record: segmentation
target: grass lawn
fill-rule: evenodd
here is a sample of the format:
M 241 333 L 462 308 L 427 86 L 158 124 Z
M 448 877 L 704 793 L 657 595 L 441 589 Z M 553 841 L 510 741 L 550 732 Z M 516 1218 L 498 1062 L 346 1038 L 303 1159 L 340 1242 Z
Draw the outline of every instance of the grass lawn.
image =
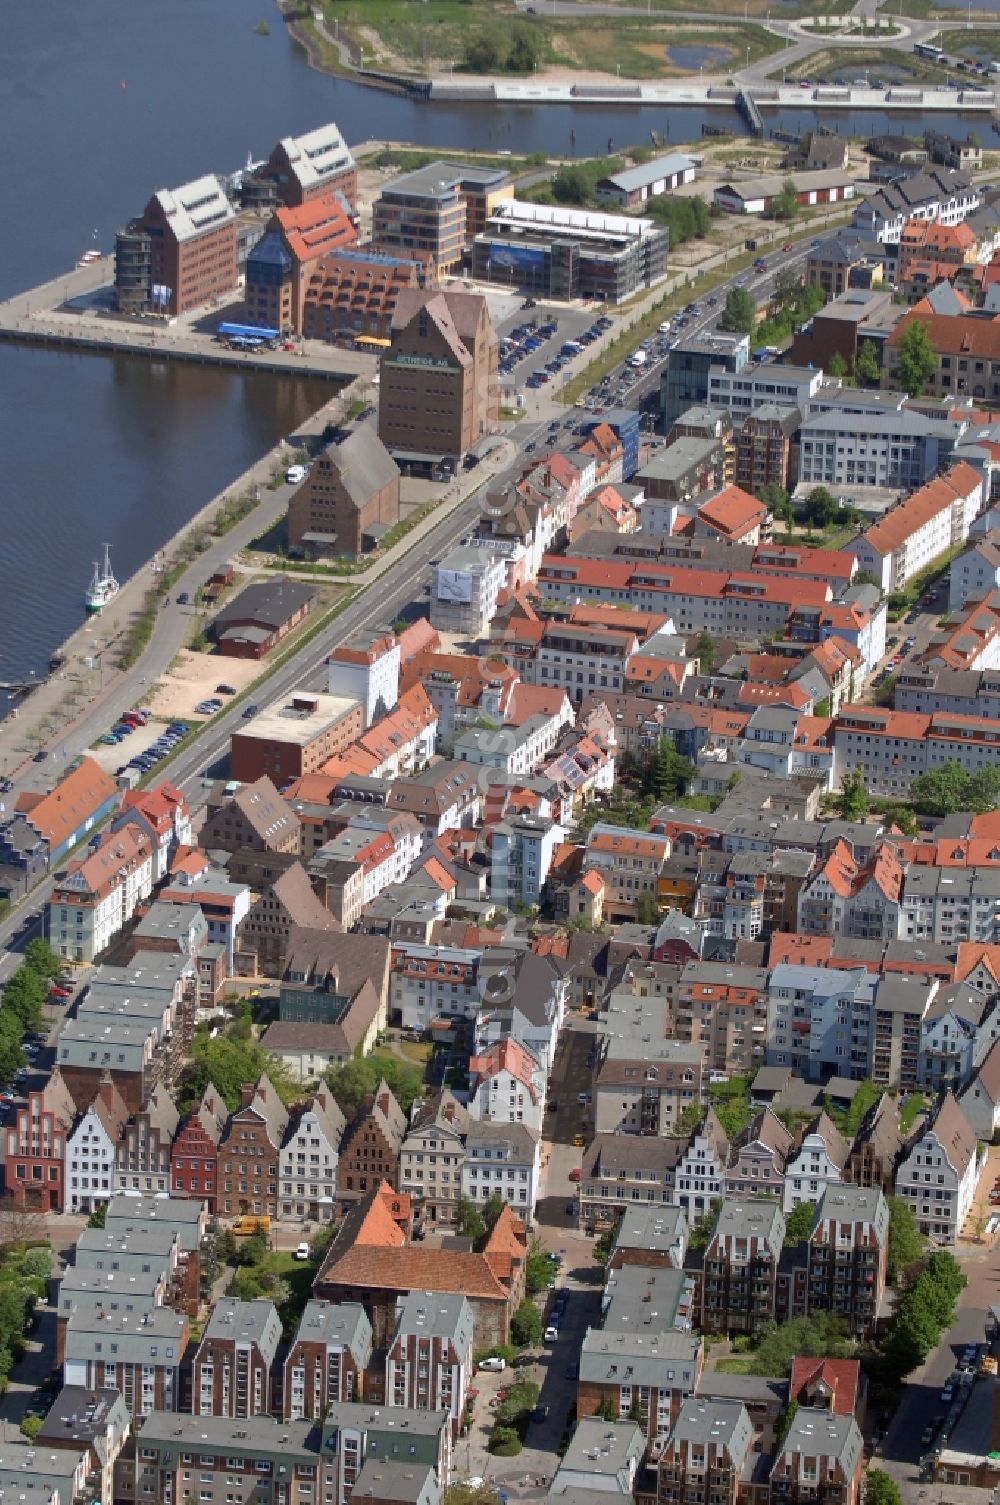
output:
M 592 25 L 518 11 L 509 0 L 362 0 L 324 0 L 325 25 L 371 66 L 420 75 L 464 65 L 468 41 L 488 31 L 529 31 L 537 47 L 538 75 L 551 66 L 607 73 L 626 78 L 650 78 L 683 75 L 690 70 L 671 61 L 668 49 L 679 44 L 719 48 L 722 55 L 705 63 L 712 72 L 744 65 L 748 46 L 752 61 L 781 49 L 782 41 L 756 24 L 725 24 L 722 17 L 748 12 L 745 0 L 709 0 L 707 10 L 719 13 L 720 23 L 678 31 L 668 15 L 671 8 L 682 8 L 688 0 L 671 0 L 671 5 L 661 3 L 649 18 L 622 17 L 622 22 L 596 15 Z M 299 20 L 314 40 L 324 65 L 336 70 L 342 67 L 335 48 L 323 42 L 309 17 Z M 770 0 L 752 0 L 750 11 L 765 13 Z
M 721 1359 L 716 1363 L 715 1368 L 717 1372 L 741 1375 L 747 1375 L 751 1374 L 752 1360 L 747 1357 L 730 1357 Z
M 283 1303 L 280 1314 L 286 1332 L 297 1327 L 298 1321 L 311 1295 L 311 1288 L 317 1272 L 317 1266 L 310 1261 L 297 1261 L 291 1251 L 268 1251 L 259 1268 L 263 1272 L 270 1273 L 288 1283 L 290 1293 L 288 1303 Z
M 423 1068 L 427 1065 L 433 1053 L 434 1047 L 432 1042 L 418 1042 L 404 1039 L 395 1041 L 394 1048 L 416 1066 Z
M 927 1101 L 920 1093 L 912 1093 L 900 1111 L 900 1126 L 904 1135 L 909 1133 L 918 1114 L 928 1107 Z

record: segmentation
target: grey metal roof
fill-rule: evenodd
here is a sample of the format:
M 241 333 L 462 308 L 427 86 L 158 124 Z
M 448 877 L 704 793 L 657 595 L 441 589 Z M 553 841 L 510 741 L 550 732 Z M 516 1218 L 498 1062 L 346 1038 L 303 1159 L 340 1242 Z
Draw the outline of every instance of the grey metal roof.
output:
M 404 1502 L 408 1505 L 432 1505 L 441 1495 L 434 1466 L 429 1463 L 402 1462 L 368 1457 L 352 1488 L 352 1497 L 356 1494 L 358 1501 L 373 1501 Z
M 693 1277 L 685 1271 L 668 1266 L 652 1269 L 642 1266 L 630 1265 L 617 1268 L 610 1273 L 605 1290 L 604 1328 L 607 1332 L 646 1333 L 676 1331 L 687 1332 L 691 1328 L 693 1293 Z
M 366 1364 L 372 1348 L 372 1333 L 371 1324 L 363 1307 L 358 1303 L 337 1304 L 321 1300 L 310 1300 L 304 1309 L 298 1328 L 295 1341 L 323 1344 L 329 1347 L 343 1347 L 349 1349 L 361 1366 Z
M 650 160 L 643 164 L 609 176 L 598 184 L 598 190 L 606 183 L 610 184 L 624 192 L 630 192 L 649 185 L 662 178 L 694 168 L 696 164 L 693 158 L 681 153 L 670 153 Z
M 783 1454 L 798 1453 L 813 1457 L 833 1457 L 839 1460 L 847 1478 L 851 1479 L 862 1451 L 862 1436 L 854 1417 L 834 1414 L 824 1408 L 800 1407 L 794 1417 L 781 1447 L 775 1454 L 772 1473 L 780 1467 Z
M 149 1363 L 153 1360 L 158 1364 L 179 1365 L 183 1352 L 184 1339 L 187 1329 L 187 1320 L 169 1308 L 161 1307 L 136 1316 L 118 1314 L 101 1317 L 85 1311 L 74 1312 L 67 1323 L 65 1339 L 65 1355 L 68 1360 L 100 1360 L 104 1362 Z
M 133 1196 L 120 1191 L 112 1197 L 107 1206 L 105 1229 L 109 1232 L 115 1231 L 115 1225 L 120 1222 L 137 1229 L 140 1225 L 164 1227 L 179 1236 L 182 1249 L 188 1253 L 199 1246 L 201 1225 L 205 1215 L 204 1203 L 196 1199 L 179 1196 Z
M 381 194 L 384 199 L 399 196 L 420 196 L 436 199 L 449 198 L 461 184 L 468 184 L 484 190 L 503 186 L 510 176 L 505 168 L 492 168 L 462 164 L 441 160 L 424 166 L 394 179 L 382 187 Z
M 671 1433 L 671 1439 L 675 1441 L 687 1441 L 701 1445 L 714 1444 L 725 1448 L 734 1459 L 739 1469 L 753 1441 L 753 1427 L 743 1401 L 717 1398 L 692 1397 L 683 1402 Z
M 230 1418 L 185 1415 L 173 1412 L 153 1411 L 146 1417 L 137 1433 L 139 1448 L 156 1448 L 162 1457 L 169 1452 L 178 1462 L 180 1452 L 195 1450 L 208 1453 L 238 1453 L 244 1456 L 300 1461 L 307 1464 L 317 1460 L 315 1423 L 310 1420 L 277 1422 L 268 1417 Z
M 273 1358 L 281 1336 L 281 1324 L 274 1304 L 269 1300 L 262 1298 L 246 1301 L 224 1296 L 214 1307 L 202 1341 L 227 1340 L 239 1345 L 256 1344 L 266 1356 Z
M 628 1208 L 618 1227 L 614 1242 L 616 1249 L 637 1248 L 653 1252 L 668 1252 L 680 1243 L 686 1245 L 688 1230 L 687 1220 L 683 1210 L 678 1207 L 642 1208 Z M 622 1140 L 629 1136 L 614 1136 Z
M 615 1474 L 637 1462 L 643 1451 L 643 1436 L 638 1426 L 630 1422 L 611 1423 L 591 1416 L 581 1419 L 563 1457 L 561 1469 L 592 1474 Z
M 379 438 L 376 430 L 371 424 L 363 424 L 356 428 L 339 444 L 330 444 L 323 457 L 329 460 L 339 474 L 342 485 L 356 507 L 361 508 L 378 492 L 400 478 L 399 468 Z
M 675 1332 L 611 1332 L 601 1329 L 587 1329 L 580 1352 L 580 1377 L 582 1382 L 609 1384 L 645 1384 L 687 1390 L 694 1389 L 702 1340 L 698 1336 Z
M 751 1236 L 763 1237 L 769 1242 L 776 1257 L 784 1242 L 785 1225 L 780 1205 L 774 1200 L 767 1198 L 735 1199 L 726 1198 L 719 1210 L 713 1229 L 712 1240 L 718 1237 L 747 1238 Z
M 867 1187 L 844 1183 L 826 1186 L 820 1199 L 813 1221 L 814 1229 L 821 1220 L 834 1218 L 839 1221 L 871 1224 L 875 1229 L 881 1243 L 888 1235 L 889 1215 L 887 1203 L 881 1187 Z
M 473 1337 L 473 1319 L 472 1310 L 466 1296 L 457 1293 L 411 1292 L 397 1302 L 396 1336 L 416 1335 L 423 1337 L 439 1337 L 451 1341 L 460 1356 L 471 1351 Z

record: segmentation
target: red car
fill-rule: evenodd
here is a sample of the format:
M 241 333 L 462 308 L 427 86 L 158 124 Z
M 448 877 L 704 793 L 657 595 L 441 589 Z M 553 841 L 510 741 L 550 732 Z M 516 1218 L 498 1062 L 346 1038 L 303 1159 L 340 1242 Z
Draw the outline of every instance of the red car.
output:
M 582 1175 L 582 1169 L 577 1167 L 572 1170 L 569 1174 L 569 1179 L 574 1182 L 580 1182 Z
M 49 991 L 49 996 L 53 998 L 65 999 L 71 996 L 70 990 L 57 986 L 52 986 Z

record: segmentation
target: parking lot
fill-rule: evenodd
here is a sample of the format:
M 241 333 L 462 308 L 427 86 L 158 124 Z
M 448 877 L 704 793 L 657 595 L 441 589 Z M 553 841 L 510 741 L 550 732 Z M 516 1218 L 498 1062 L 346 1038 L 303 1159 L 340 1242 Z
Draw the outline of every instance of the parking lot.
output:
M 585 310 L 544 304 L 528 308 L 520 307 L 497 328 L 501 344 L 499 373 L 502 387 L 512 392 L 528 385 L 544 387 L 553 376 L 565 377 L 570 376 L 587 357 L 587 346 L 573 358 L 560 355 L 562 345 L 575 341 L 593 326 L 598 316 Z M 562 362 L 558 369 L 546 371 L 546 367 L 554 367 L 556 361 Z M 606 327 L 613 323 L 609 318 Z

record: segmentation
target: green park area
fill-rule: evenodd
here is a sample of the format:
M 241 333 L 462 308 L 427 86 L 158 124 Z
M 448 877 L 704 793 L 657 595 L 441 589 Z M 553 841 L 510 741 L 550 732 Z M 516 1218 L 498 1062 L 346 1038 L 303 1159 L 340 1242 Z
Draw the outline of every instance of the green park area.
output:
M 780 49 L 783 41 L 752 22 L 753 15 L 765 12 L 764 0 L 706 0 L 704 11 L 720 15 L 718 26 L 711 20 L 679 29 L 670 12 L 684 6 L 651 5 L 649 16 L 624 16 L 619 20 L 600 13 L 584 26 L 577 19 L 556 17 L 491 0 L 325 0 L 319 28 L 314 15 L 295 18 L 311 39 L 323 65 L 337 71 L 344 67 L 343 47 L 354 65 L 416 77 L 443 72 L 529 76 L 560 70 L 608 74 L 625 79 L 669 78 L 698 72 L 723 73 L 756 60 Z M 721 22 L 726 15 L 740 16 L 740 20 Z M 797 2 L 787 13 L 798 13 Z

